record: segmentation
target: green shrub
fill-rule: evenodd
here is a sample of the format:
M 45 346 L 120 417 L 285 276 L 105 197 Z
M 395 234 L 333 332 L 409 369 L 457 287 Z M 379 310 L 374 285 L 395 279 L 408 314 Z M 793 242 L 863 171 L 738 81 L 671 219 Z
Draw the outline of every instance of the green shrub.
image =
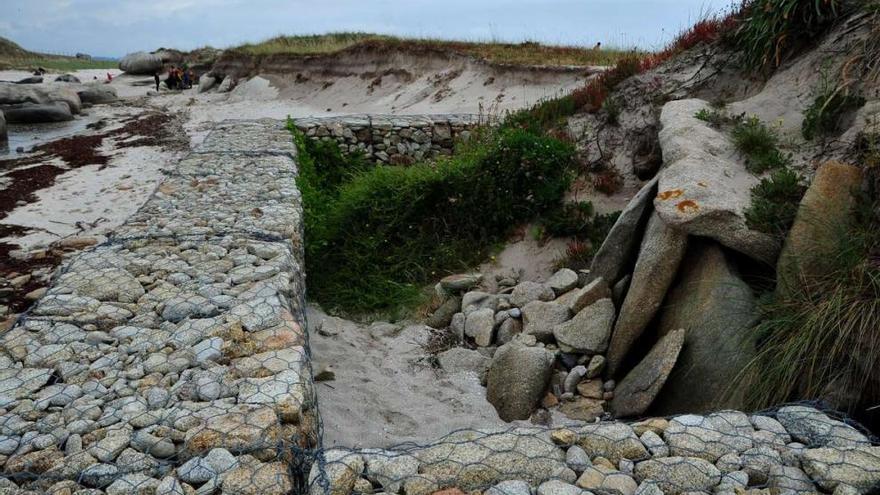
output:
M 755 329 L 762 338 L 759 342 L 759 353 L 742 376 L 750 382 L 744 386 L 748 391 L 749 407 L 757 409 L 793 400 L 826 398 L 828 393 L 841 392 L 849 399 L 848 404 L 851 408 L 848 412 L 856 413 L 852 406 L 873 406 L 880 402 L 880 391 L 869 385 L 877 383 L 877 371 L 880 367 L 880 287 L 880 223 L 872 210 L 878 206 L 864 198 L 857 209 L 854 222 L 850 225 L 840 225 L 828 272 L 803 279 L 782 294 L 778 293 L 764 302 L 762 319 Z
M 709 109 L 703 108 L 695 114 L 695 118 L 709 123 L 712 127 L 719 128 L 731 120 L 721 108 L 713 108 Z
M 606 113 L 606 120 L 609 125 L 615 126 L 619 125 L 619 119 L 621 112 L 621 106 L 618 100 L 612 97 L 609 97 L 604 100 L 603 104 L 603 108 Z
M 547 234 L 557 237 L 574 237 L 567 246 L 566 253 L 555 262 L 556 268 L 569 268 L 575 270 L 588 268 L 596 251 L 605 239 L 619 216 L 620 212 L 605 214 L 596 214 L 590 201 L 578 203 L 566 204 L 560 208 L 555 209 L 546 214 L 542 219 Z
M 301 134 L 294 132 L 300 153 L 301 174 L 297 182 L 303 192 L 307 268 L 310 296 L 333 308 L 355 312 L 393 310 L 417 302 L 421 285 L 448 272 L 460 270 L 482 260 L 494 243 L 503 238 L 515 225 L 532 219 L 559 205 L 570 183 L 574 164 L 574 150 L 571 145 L 527 130 L 506 128 L 488 132 L 458 150 L 455 156 L 429 164 L 417 164 L 407 167 L 378 166 L 362 171 L 331 192 L 317 185 L 329 182 L 321 178 L 322 169 Z
M 749 69 L 758 70 L 777 67 L 793 52 L 813 41 L 823 32 L 842 14 L 844 0 L 751 0 L 746 2 L 740 17 L 740 24 L 732 39 L 736 48 L 742 53 L 744 65 Z
M 782 153 L 778 148 L 778 139 L 775 132 L 764 124 L 755 115 L 739 121 L 734 127 L 732 133 L 733 142 L 737 149 L 746 156 L 746 168 L 753 173 L 762 173 L 766 171 L 785 167 L 790 164 L 790 157 Z
M 745 216 L 748 226 L 752 229 L 773 235 L 782 241 L 794 222 L 800 201 L 806 190 L 801 177 L 786 167 L 773 171 L 769 178 L 762 179 L 760 183 L 751 189 L 751 205 L 745 212 Z
M 574 99 L 570 94 L 560 97 L 541 100 L 530 108 L 517 111 L 508 115 L 505 119 L 503 125 L 507 127 L 527 129 L 533 132 L 541 132 L 560 125 L 568 117 L 576 113 L 578 109 Z
M 820 135 L 834 134 L 838 129 L 841 118 L 848 112 L 859 108 L 865 104 L 865 99 L 861 96 L 849 94 L 835 90 L 819 94 L 804 114 L 804 120 L 802 124 L 802 134 L 805 139 L 811 140 Z

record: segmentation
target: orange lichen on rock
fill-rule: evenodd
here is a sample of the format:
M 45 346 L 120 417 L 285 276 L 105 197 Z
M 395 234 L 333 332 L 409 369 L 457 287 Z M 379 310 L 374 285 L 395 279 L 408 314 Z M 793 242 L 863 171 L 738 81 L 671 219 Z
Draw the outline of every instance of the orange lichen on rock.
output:
M 680 202 L 676 205 L 679 211 L 685 213 L 698 211 L 699 207 L 697 203 L 691 200 L 685 200 Z
M 684 191 L 680 189 L 675 189 L 659 192 L 657 196 L 659 200 L 667 200 L 677 198 L 683 195 Z

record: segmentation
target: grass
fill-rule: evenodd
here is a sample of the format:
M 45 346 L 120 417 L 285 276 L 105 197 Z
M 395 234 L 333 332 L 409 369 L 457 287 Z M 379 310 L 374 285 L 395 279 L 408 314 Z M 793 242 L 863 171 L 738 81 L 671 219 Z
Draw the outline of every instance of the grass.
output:
M 695 118 L 706 122 L 715 128 L 720 128 L 731 121 L 731 119 L 721 108 L 713 108 L 709 109 L 705 108 L 700 110 L 695 114 Z
M 743 119 L 736 123 L 732 131 L 732 140 L 737 149 L 746 156 L 746 168 L 753 173 L 759 174 L 771 170 L 787 167 L 792 159 L 778 149 L 778 137 L 774 129 L 767 126 L 754 115 Z
M 838 131 L 841 119 L 848 113 L 859 108 L 864 105 L 866 100 L 861 96 L 848 93 L 837 88 L 824 91 L 816 97 L 814 101 L 804 114 L 804 120 L 802 124 L 802 134 L 805 139 L 812 140 L 819 136 L 832 135 Z
M 781 168 L 772 172 L 770 177 L 762 179 L 760 183 L 751 189 L 751 205 L 745 212 L 746 221 L 749 228 L 770 234 L 777 238 L 781 243 L 790 229 L 796 216 L 800 201 L 806 190 L 801 177 L 788 168 Z
M 423 284 L 482 261 L 496 244 L 507 236 L 516 225 L 530 221 L 559 206 L 571 180 L 575 163 L 573 146 L 538 132 L 506 125 L 481 131 L 457 149 L 455 155 L 430 163 L 419 163 L 406 167 L 364 166 L 359 157 L 348 163 L 334 143 L 314 143 L 290 126 L 299 151 L 300 175 L 297 182 L 303 196 L 309 295 L 331 308 L 354 313 L 380 312 L 395 313 L 419 303 Z
M 0 56 L 0 68 L 31 70 L 40 67 L 51 71 L 62 72 L 71 72 L 88 69 L 113 69 L 118 68 L 118 62 L 105 60 L 90 60 L 62 57 L 40 57 L 6 58 Z
M 61 72 L 70 72 L 85 69 L 108 69 L 117 67 L 117 62 L 102 60 L 86 60 L 73 57 L 58 56 L 38 53 L 26 50 L 17 44 L 0 36 L 0 69 L 18 69 L 31 70 L 40 67 L 49 70 Z
M 620 212 L 600 215 L 596 213 L 590 201 L 577 203 L 569 203 L 546 214 L 541 220 L 547 234 L 556 237 L 572 237 L 563 256 L 555 262 L 556 269 L 567 268 L 575 270 L 588 268 L 597 249 L 602 243 L 619 216 Z
M 457 41 L 434 39 L 403 38 L 394 36 L 357 32 L 338 32 L 318 35 L 281 36 L 257 43 L 241 45 L 233 50 L 253 55 L 276 55 L 281 54 L 302 56 L 331 54 L 357 47 L 388 49 L 436 50 L 472 56 L 495 63 L 522 65 L 584 66 L 599 65 L 612 65 L 621 58 L 632 54 L 632 50 L 581 47 L 577 46 L 551 46 L 529 41 L 521 43 L 481 42 Z
M 747 370 L 750 407 L 758 409 L 793 400 L 821 398 L 837 392 L 848 396 L 855 395 L 862 406 L 876 406 L 880 400 L 880 392 L 869 385 L 876 382 L 876 372 L 880 363 L 876 349 L 880 348 L 880 232 L 880 223 L 873 209 L 879 206 L 864 198 L 860 202 L 851 224 L 835 226 L 840 230 L 828 248 L 830 266 L 826 272 L 803 277 L 783 294 L 778 293 L 764 303 L 762 319 L 755 330 L 762 336 L 758 355 Z
M 816 39 L 843 13 L 844 0 L 750 0 L 745 2 L 738 16 L 740 21 L 731 41 L 742 55 L 742 60 L 745 67 L 755 71 L 774 69 L 783 63 L 788 57 Z

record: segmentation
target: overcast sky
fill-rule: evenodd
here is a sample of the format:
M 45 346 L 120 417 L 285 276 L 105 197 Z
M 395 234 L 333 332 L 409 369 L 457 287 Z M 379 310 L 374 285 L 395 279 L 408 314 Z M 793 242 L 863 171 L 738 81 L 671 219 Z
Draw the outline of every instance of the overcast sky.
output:
M 310 34 L 334 31 L 361 31 L 425 37 L 510 41 L 534 40 L 548 43 L 592 45 L 599 40 L 604 44 L 657 48 L 704 13 L 721 10 L 731 4 L 729 0 L 303 0 L 0 0 L 0 35 L 12 39 L 27 49 L 69 54 L 83 52 L 99 56 L 120 56 L 133 51 L 155 49 L 162 46 L 189 49 L 206 45 L 225 47 L 248 41 L 257 41 L 281 34 Z

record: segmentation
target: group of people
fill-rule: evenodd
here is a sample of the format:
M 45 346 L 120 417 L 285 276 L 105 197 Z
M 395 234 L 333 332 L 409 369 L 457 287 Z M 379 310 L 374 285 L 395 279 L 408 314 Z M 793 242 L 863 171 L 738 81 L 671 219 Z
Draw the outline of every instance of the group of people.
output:
M 174 90 L 180 90 L 192 88 L 195 79 L 193 71 L 185 67 L 181 68 L 172 65 L 168 73 L 168 76 L 165 81 L 168 88 Z M 161 80 L 158 71 L 154 75 L 154 79 L 156 86 L 157 93 L 159 90 Z

